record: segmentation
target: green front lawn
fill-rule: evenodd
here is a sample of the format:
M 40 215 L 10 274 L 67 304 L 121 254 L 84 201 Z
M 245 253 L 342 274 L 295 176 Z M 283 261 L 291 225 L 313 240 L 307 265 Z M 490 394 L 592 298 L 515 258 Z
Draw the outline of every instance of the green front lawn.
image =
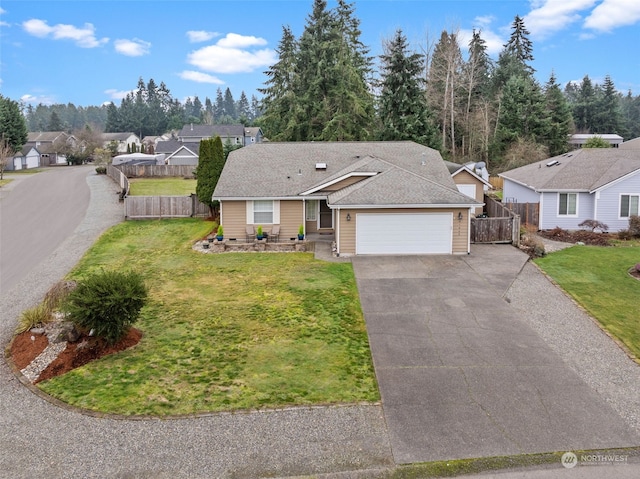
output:
M 38 384 L 49 394 L 73 405 L 110 413 L 163 415 L 297 405 L 377 401 L 379 396 L 371 360 L 366 331 L 351 264 L 320 262 L 309 253 L 267 253 L 203 254 L 192 251 L 191 244 L 211 231 L 212 223 L 199 219 L 124 222 L 104 234 L 69 276 L 77 278 L 102 268 L 140 271 L 150 289 L 150 298 L 136 326 L 144 332 L 142 341 L 130 350 L 96 361 L 57 378 Z
M 188 179 L 171 177 L 169 178 L 135 178 L 129 179 L 130 183 L 130 190 L 129 194 L 135 196 L 188 196 L 196 191 L 196 179 Z
M 621 341 L 636 357 L 640 359 L 640 315 L 638 315 L 638 298 L 640 298 L 640 281 L 630 276 L 627 271 L 640 261 L 640 247 L 615 247 L 575 246 L 535 260 L 536 263 L 595 318 L 601 323 L 606 330 Z

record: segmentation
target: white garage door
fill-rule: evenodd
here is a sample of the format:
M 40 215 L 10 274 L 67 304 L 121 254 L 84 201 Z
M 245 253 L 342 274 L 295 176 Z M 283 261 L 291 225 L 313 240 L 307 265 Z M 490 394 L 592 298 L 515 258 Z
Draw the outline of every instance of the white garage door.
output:
M 450 254 L 452 250 L 452 227 L 453 215 L 449 213 L 399 214 L 387 213 L 383 214 L 365 213 L 357 213 L 356 218 L 356 254 Z

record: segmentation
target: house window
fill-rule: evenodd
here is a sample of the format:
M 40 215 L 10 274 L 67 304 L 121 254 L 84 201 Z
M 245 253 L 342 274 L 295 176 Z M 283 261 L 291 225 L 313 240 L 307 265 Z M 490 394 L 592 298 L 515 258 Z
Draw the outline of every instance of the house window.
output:
M 316 221 L 317 219 L 317 200 L 310 200 L 305 203 L 306 217 L 306 221 Z
M 631 216 L 639 214 L 639 195 L 621 195 L 620 200 L 620 218 L 627 218 Z
M 577 193 L 559 193 L 559 207 L 558 214 L 568 216 L 577 214 Z
M 272 200 L 254 200 L 253 205 L 253 224 L 273 224 L 273 218 L 274 206 Z

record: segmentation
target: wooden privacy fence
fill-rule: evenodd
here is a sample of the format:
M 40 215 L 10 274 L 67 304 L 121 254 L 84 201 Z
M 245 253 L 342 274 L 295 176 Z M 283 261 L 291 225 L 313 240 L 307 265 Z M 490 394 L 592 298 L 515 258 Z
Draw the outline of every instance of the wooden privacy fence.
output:
M 471 218 L 471 241 L 475 243 L 512 243 L 518 247 L 520 243 L 520 216 L 505 207 L 499 202 L 485 195 L 484 199 L 486 211 L 488 217 L 475 218 Z
M 210 215 L 209 207 L 199 201 L 196 195 L 189 196 L 128 196 L 124 199 L 125 207 L 125 217 L 128 219 L 154 219 L 169 218 L 192 217 L 206 217 Z
M 503 188 L 503 178 L 498 176 L 490 176 L 489 178 L 489 182 L 493 187 L 494 188 L 498 190 L 502 190 Z
M 129 193 L 129 182 L 127 176 L 121 171 L 117 168 L 110 164 L 107 167 L 107 175 L 113 179 L 120 186 L 121 192 L 120 197 L 123 198 Z
M 186 177 L 193 178 L 196 167 L 195 165 L 119 165 L 116 167 L 129 178 L 144 177 Z
M 531 225 L 537 227 L 539 224 L 539 203 L 503 203 L 504 207 L 516 214 L 519 215 L 523 224 Z

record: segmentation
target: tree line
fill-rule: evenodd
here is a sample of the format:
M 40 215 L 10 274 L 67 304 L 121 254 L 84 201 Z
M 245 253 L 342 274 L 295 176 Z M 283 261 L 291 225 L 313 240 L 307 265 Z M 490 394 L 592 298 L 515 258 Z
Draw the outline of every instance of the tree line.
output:
M 217 89 L 214 101 L 206 97 L 204 103 L 196 96 L 189 98 L 183 103 L 173 97 L 169 89 L 163 81 L 158 85 L 152 78 L 147 82 L 140 78 L 135 90 L 131 92 L 117 105 L 113 102 L 102 106 L 76 107 L 73 103 L 48 105 L 39 104 L 35 107 L 27 105 L 25 109 L 25 117 L 29 131 L 56 131 L 77 132 L 89 126 L 92 130 L 104 132 L 133 132 L 142 137 L 150 135 L 154 136 L 161 135 L 171 130 L 180 129 L 186 124 L 236 124 L 251 125 L 260 114 L 259 102 L 255 95 L 249 100 L 243 90 L 237 102 L 229 88 L 224 91 Z
M 481 32 L 475 30 L 463 56 L 458 32 L 443 31 L 436 43 L 424 46 L 422 53 L 412 51 L 401 29 L 383 43 L 383 54 L 378 57 L 378 72 L 373 68 L 374 58 L 368 55 L 369 50 L 360 40 L 359 22 L 352 4 L 339 0 L 335 9 L 328 9 L 326 0 L 315 0 L 301 36 L 297 39 L 286 25 L 277 49 L 278 59 L 266 73 L 267 79 L 262 90 L 262 117 L 258 120 L 267 138 L 284 141 L 375 140 L 412 140 L 440 150 L 445 157 L 456 161 L 483 160 L 497 171 L 566 152 L 568 135 L 575 132 L 617 133 L 627 139 L 640 136 L 640 96 L 618 93 L 611 78 L 607 76 L 602 86 L 592 83 L 587 75 L 580 84 L 570 83 L 563 90 L 552 71 L 544 86 L 535 79 L 533 46 L 522 17 L 515 16 L 509 39 L 495 62 L 490 58 Z

